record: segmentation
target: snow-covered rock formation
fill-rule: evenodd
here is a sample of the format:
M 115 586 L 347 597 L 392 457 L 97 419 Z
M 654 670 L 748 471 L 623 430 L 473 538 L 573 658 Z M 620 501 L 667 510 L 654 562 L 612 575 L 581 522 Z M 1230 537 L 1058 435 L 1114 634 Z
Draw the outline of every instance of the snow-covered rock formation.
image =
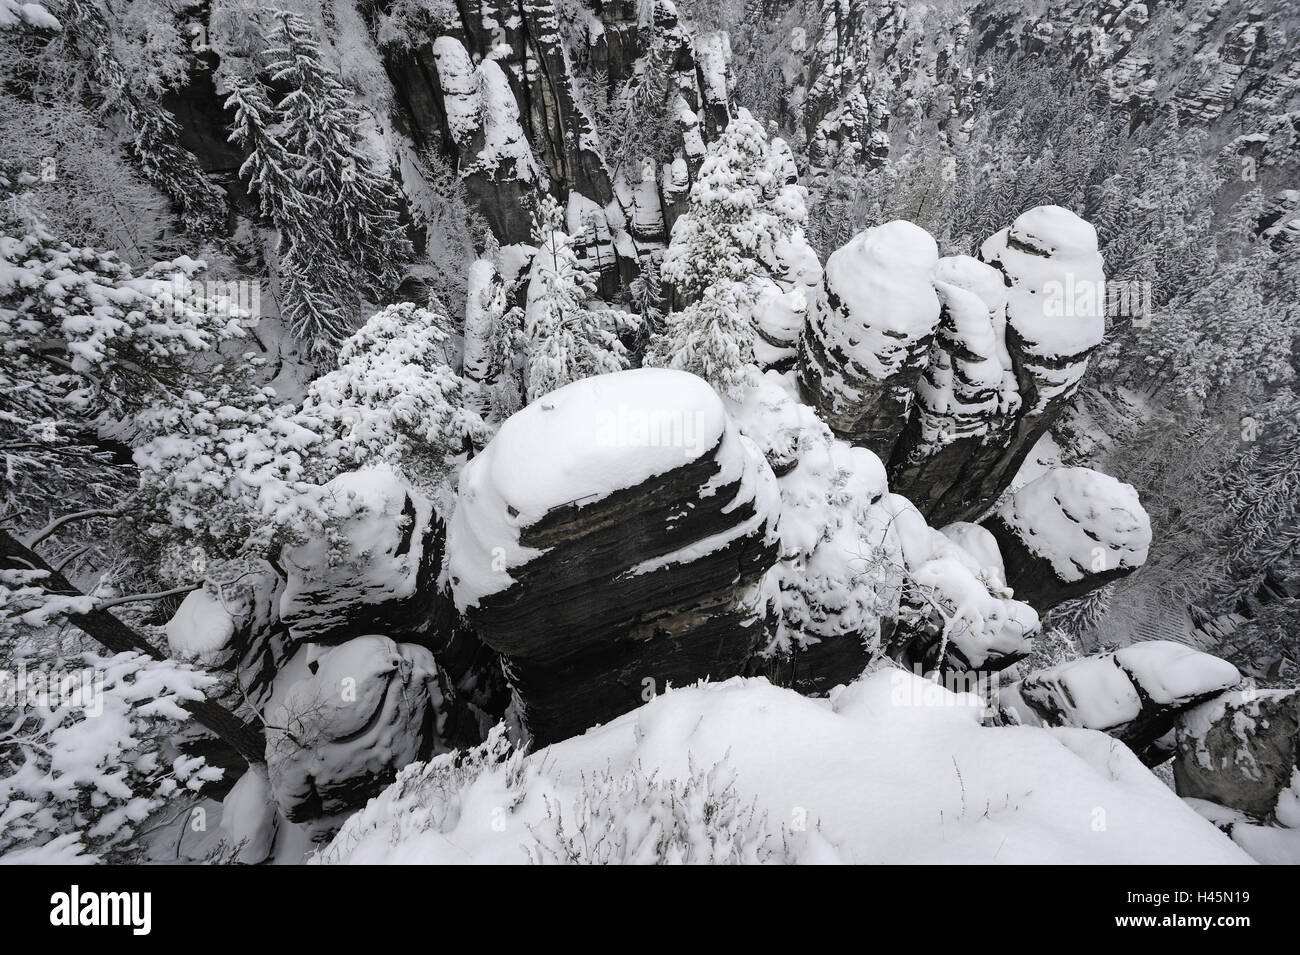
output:
M 211 669 L 233 672 L 237 683 L 239 698 L 259 707 L 266 702 L 278 672 L 300 645 L 279 618 L 279 602 L 284 586 L 282 578 L 268 566 L 245 574 L 234 584 L 222 586 L 217 590 L 202 588 L 187 595 L 163 629 L 170 657 Z
M 1004 563 L 1006 584 L 1041 611 L 1127 575 L 1145 563 L 1152 536 L 1150 522 L 1134 488 L 1094 469 L 1074 467 L 1051 470 L 1016 490 L 983 525 L 997 541 Z
M 939 255 L 933 237 L 910 222 L 895 221 L 866 230 L 830 256 L 826 264 L 823 291 L 810 313 L 800 343 L 799 383 L 804 400 L 815 407 L 838 437 L 868 449 L 887 462 L 910 411 L 915 387 L 925 365 L 931 339 L 940 318 L 940 303 L 932 283 Z
M 1169 738 L 1180 713 L 1235 686 L 1241 679 L 1237 669 L 1228 662 L 1180 644 L 1164 641 L 1149 641 L 1128 646 L 1113 653 L 1086 657 L 1033 673 L 999 690 L 1000 707 L 1021 724 L 1043 726 L 1070 726 L 1103 731 L 1119 739 L 1150 764 L 1160 763 L 1172 753 L 1173 742 Z
M 812 308 L 800 344 L 799 377 L 801 393 L 840 438 L 875 452 L 887 465 L 892 489 L 910 498 L 928 519 L 941 523 L 978 517 L 1010 483 L 1027 455 L 1076 390 L 1091 351 L 1101 342 L 1106 294 L 1094 228 L 1066 209 L 1045 205 L 1028 211 L 983 244 L 980 261 L 964 256 L 938 258 L 934 240 L 918 226 L 899 221 L 866 230 L 829 257 L 821 294 Z
M 402 767 L 415 760 L 427 758 L 441 749 L 445 687 L 431 653 L 422 647 L 394 642 L 386 636 L 368 635 L 311 654 L 301 678 L 288 683 L 267 708 L 267 766 L 271 790 L 283 815 L 294 823 L 332 815 L 361 805 L 391 781 Z
M 1016 378 L 1020 403 L 1002 454 L 966 493 L 976 503 L 968 510 L 950 515 L 952 519 L 969 519 L 993 501 L 1010 482 L 1031 450 L 1076 391 L 1091 352 L 1100 344 L 1105 328 L 1106 298 L 1103 265 L 1094 228 L 1069 210 L 1056 206 L 1040 206 L 1019 215 L 1012 225 L 986 240 L 980 248 L 980 259 L 1002 271 L 1006 287 L 1006 347 Z
M 1300 689 L 1280 690 L 1248 689 L 1222 695 L 1184 714 L 1178 723 L 1174 778 L 1178 793 L 1184 797 L 1204 800 L 1244 813 L 1258 821 L 1300 829 Z
M 776 559 L 779 494 L 771 469 L 755 446 L 732 424 L 717 394 L 703 380 L 679 371 L 639 369 L 584 379 L 545 395 L 511 418 L 462 474 L 458 506 L 449 528 L 450 580 L 456 603 L 487 644 L 501 652 L 526 727 L 540 745 L 571 736 L 628 710 L 667 686 L 745 673 L 763 640 L 765 610 L 755 585 Z
M 280 556 L 288 581 L 280 599 L 280 617 L 297 640 L 328 644 L 338 643 L 363 634 L 382 632 L 402 641 L 428 642 L 438 588 L 436 583 L 442 559 L 440 526 L 431 503 L 406 483 L 385 464 L 345 473 L 324 484 L 325 534 L 287 547 Z
M 1005 452 L 1021 401 L 1014 369 L 1006 344 L 1007 291 L 1002 272 L 969 256 L 942 257 L 935 268 L 934 285 L 941 304 L 940 320 L 910 417 L 889 462 L 891 484 L 905 492 L 930 519 L 937 522 L 968 515 L 980 504 L 981 481 Z

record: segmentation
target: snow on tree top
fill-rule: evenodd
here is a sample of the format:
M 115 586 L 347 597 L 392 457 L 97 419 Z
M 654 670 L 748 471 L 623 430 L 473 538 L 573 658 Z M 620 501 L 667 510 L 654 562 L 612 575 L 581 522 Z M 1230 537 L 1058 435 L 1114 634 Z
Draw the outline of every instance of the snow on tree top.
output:
M 680 467 L 715 449 L 722 469 L 713 482 L 714 487 L 742 476 L 747 454 L 718 394 L 704 380 L 683 371 L 642 368 L 581 379 L 542 396 L 506 421 L 484 451 L 467 465 L 461 477 L 458 506 L 449 527 L 448 547 L 457 603 L 463 608 L 513 583 L 506 570 L 537 556 L 538 551 L 518 545 L 520 531 L 541 519 L 552 509 L 570 504 L 581 507 Z
M 939 251 L 930 233 L 912 223 L 898 219 L 866 230 L 830 256 L 826 265 L 826 289 L 843 303 L 840 311 L 851 321 L 827 323 L 826 335 L 877 379 L 885 379 L 898 372 L 908 353 L 908 345 L 933 333 L 939 317 L 939 302 L 932 284 Z
M 1002 521 L 1015 530 L 1031 551 L 1048 560 L 1062 581 L 1076 581 L 1091 573 L 1138 567 L 1145 563 L 1152 537 L 1149 519 L 1134 487 L 1090 468 L 1073 467 L 1052 470 L 1018 489 L 999 511 Z
M 34 28 L 55 31 L 60 31 L 62 27 L 58 19 L 52 15 L 41 3 L 21 3 L 16 0 L 0 0 L 0 29 L 12 29 L 23 23 Z

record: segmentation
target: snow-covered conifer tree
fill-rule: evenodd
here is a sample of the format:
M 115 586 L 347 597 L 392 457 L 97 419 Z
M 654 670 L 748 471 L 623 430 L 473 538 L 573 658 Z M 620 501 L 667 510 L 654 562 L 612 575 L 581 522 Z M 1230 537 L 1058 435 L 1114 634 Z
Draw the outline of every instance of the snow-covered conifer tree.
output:
M 577 379 L 627 368 L 627 352 L 618 335 L 632 326 L 630 315 L 591 301 L 596 289 L 595 277 L 580 264 L 571 238 L 564 230 L 564 212 L 553 197 L 547 196 L 541 202 L 533 236 L 539 247 L 531 269 L 525 316 L 525 331 L 528 341 L 527 396 L 530 401 Z
M 301 189 L 302 157 L 289 149 L 279 131 L 279 117 L 263 85 L 255 79 L 235 88 L 226 101 L 235 114 L 231 137 L 248 155 L 240 170 L 258 199 L 260 212 L 278 231 L 279 277 L 282 314 L 296 334 L 317 354 L 326 353 L 348 333 L 356 297 L 344 261 L 344 254 L 330 231 L 319 227 L 326 211 L 322 196 Z
M 275 12 L 275 26 L 269 35 L 271 63 L 268 70 L 272 82 L 289 87 L 277 109 L 285 149 L 300 158 L 296 175 L 300 191 L 319 198 L 338 244 L 356 263 L 368 295 L 377 302 L 395 287 L 414 252 L 400 220 L 400 199 L 390 178 L 377 169 L 357 138 L 363 115 L 351 104 L 347 89 L 323 62 L 309 25 L 295 13 L 283 10 Z
M 667 316 L 664 332 L 653 341 L 645 362 L 699 373 L 722 390 L 734 394 L 744 378 L 743 365 L 754 360 L 755 315 L 760 282 L 786 281 L 798 270 L 794 249 L 806 248 L 801 229 L 806 213 L 801 189 L 786 182 L 787 151 L 773 149 L 761 124 L 742 108 L 721 136 L 711 144 L 692 191 L 689 210 L 675 224 L 661 267 L 663 281 L 669 286 L 672 304 L 678 309 Z

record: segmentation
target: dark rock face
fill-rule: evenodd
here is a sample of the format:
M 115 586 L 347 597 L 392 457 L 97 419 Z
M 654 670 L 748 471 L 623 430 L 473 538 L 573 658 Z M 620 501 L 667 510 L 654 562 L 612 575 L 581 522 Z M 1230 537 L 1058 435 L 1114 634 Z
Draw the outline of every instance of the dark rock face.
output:
M 366 635 L 324 651 L 308 664 L 308 673 L 288 687 L 282 697 L 267 710 L 267 766 L 274 799 L 287 819 L 296 823 L 332 815 L 358 807 L 394 779 L 398 770 L 414 760 L 425 759 L 442 747 L 444 683 L 432 656 L 425 648 L 395 642 L 385 636 Z
M 1016 491 L 999 511 L 981 523 L 996 539 L 1005 564 L 1006 584 L 1020 597 L 1042 612 L 1129 574 L 1145 562 L 1151 539 L 1150 522 L 1133 488 L 1097 471 L 1085 468 L 1064 468 L 1048 472 Z
M 1103 731 L 1125 743 L 1150 766 L 1162 761 L 1170 754 L 1161 741 L 1173 728 L 1181 713 L 1220 694 L 1238 683 L 1239 671 L 1226 661 L 1166 640 L 1137 643 L 1114 653 L 1082 658 L 1034 673 L 1000 690 L 1000 706 L 1024 725 L 1071 726 Z
M 257 658 L 249 660 L 244 669 L 265 684 L 301 644 L 336 645 L 379 630 L 398 640 L 430 649 L 454 694 L 448 699 L 446 736 L 455 743 L 478 743 L 489 724 L 504 711 L 506 700 L 495 653 L 483 645 L 456 610 L 439 577 L 444 559 L 446 527 L 429 501 L 385 467 L 343 474 L 329 483 L 330 539 L 316 539 L 286 549 L 280 558 L 289 578 L 279 597 L 281 641 L 262 640 Z
M 751 591 L 776 558 L 775 523 L 778 504 L 775 480 L 766 462 L 735 430 L 710 387 L 686 373 L 640 370 L 586 379 L 547 395 L 512 418 L 462 477 L 461 501 L 451 527 L 451 579 L 456 599 L 485 643 L 500 652 L 524 723 L 537 746 L 564 739 L 637 707 L 666 686 L 749 673 L 763 637 L 763 611 Z M 629 487 L 598 478 L 637 450 L 637 437 L 610 433 L 608 444 L 599 438 L 601 408 L 630 407 L 629 416 L 657 394 L 669 401 L 686 400 L 682 410 L 704 415 L 693 449 L 654 447 L 649 477 L 632 468 Z M 569 444 L 557 468 L 523 456 L 544 434 L 564 435 Z M 516 482 L 532 468 L 538 498 Z M 558 475 L 568 482 L 549 486 Z
M 1182 716 L 1178 728 L 1174 780 L 1180 796 L 1204 799 L 1268 822 L 1276 821 L 1279 810 L 1288 819 L 1288 807 L 1278 805 L 1280 798 L 1294 785 L 1295 817 L 1290 824 L 1300 823 L 1300 739 L 1300 689 L 1235 692 L 1213 700 Z
M 462 8 L 456 28 L 408 46 L 384 46 L 384 64 L 402 113 L 394 119 L 420 147 L 436 147 L 454 161 L 469 194 L 500 244 L 529 243 L 536 197 L 546 189 L 581 210 L 582 222 L 576 233 L 581 256 L 599 272 L 601 293 L 610 298 L 639 273 L 637 259 L 644 246 L 662 245 L 685 201 L 707 143 L 731 118 L 725 81 L 726 58 L 716 42 L 698 44 L 679 24 L 674 6 L 666 0 L 655 2 L 650 24 L 641 24 L 635 3 L 601 3 L 594 12 L 600 31 L 562 24 L 550 0 L 531 0 L 518 6 L 495 0 L 475 0 Z M 588 70 L 606 70 L 609 84 L 592 95 L 608 96 L 647 62 L 660 84 L 653 93 L 671 105 L 680 97 L 685 106 L 671 132 L 673 156 L 660 167 L 651 161 L 650 190 L 636 189 L 640 168 L 611 170 L 602 157 L 600 140 L 577 90 L 565 41 L 585 48 Z M 589 210 L 594 210 L 600 221 L 592 227 Z
M 1021 403 L 1005 342 L 1006 296 L 1003 276 L 997 269 L 964 255 L 941 258 L 935 270 L 935 288 L 941 304 L 940 319 L 924 373 L 918 384 L 915 406 L 889 463 L 889 484 L 912 499 L 925 516 L 936 525 L 955 521 L 970 511 L 981 477 L 991 470 L 1003 454 Z

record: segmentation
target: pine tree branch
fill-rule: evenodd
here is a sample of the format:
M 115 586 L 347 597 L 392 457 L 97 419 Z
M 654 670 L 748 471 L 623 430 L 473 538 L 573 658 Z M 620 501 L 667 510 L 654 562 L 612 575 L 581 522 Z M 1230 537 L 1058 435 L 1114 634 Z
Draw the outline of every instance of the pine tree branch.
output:
M 114 517 L 121 516 L 121 511 L 117 509 L 90 509 L 66 515 L 52 521 L 25 542 L 26 547 L 33 550 L 42 542 L 69 523 L 101 517 Z
M 96 603 L 95 610 L 100 611 L 116 606 L 128 603 L 162 599 L 181 594 L 187 594 L 201 588 L 201 584 L 194 584 L 175 588 L 164 591 L 112 598 Z

